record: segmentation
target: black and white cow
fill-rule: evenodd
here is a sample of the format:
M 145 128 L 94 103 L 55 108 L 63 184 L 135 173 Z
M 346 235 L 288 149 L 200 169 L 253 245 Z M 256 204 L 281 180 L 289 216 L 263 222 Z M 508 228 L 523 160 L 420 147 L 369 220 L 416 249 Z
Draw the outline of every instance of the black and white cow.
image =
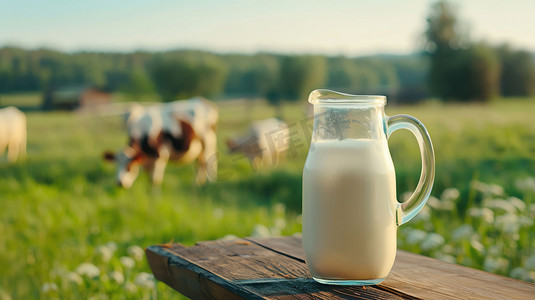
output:
M 207 180 L 212 181 L 217 180 L 216 135 L 215 129 L 218 118 L 218 110 L 216 105 L 212 102 L 202 98 L 194 98 L 189 100 L 183 100 L 147 107 L 136 105 L 132 107 L 125 120 L 130 144 L 117 153 L 105 152 L 105 159 L 116 161 L 117 165 L 116 179 L 119 185 L 125 188 L 130 188 L 138 175 L 140 165 L 148 172 L 154 184 L 160 184 L 163 179 L 165 169 L 169 160 L 182 164 L 190 163 L 197 160 L 197 183 L 204 184 Z

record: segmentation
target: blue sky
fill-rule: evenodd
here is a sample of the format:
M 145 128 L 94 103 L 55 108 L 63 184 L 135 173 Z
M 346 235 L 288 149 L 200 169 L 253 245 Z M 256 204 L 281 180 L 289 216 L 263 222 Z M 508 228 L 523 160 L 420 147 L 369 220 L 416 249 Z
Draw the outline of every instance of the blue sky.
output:
M 317 1 L 275 0 L 179 1 L 175 0 L 149 1 L 133 0 L 127 1 L 107 0 L 82 1 L 50 0 L 45 1 L 11 0 L 0 0 L 0 45 L 12 44 L 30 48 L 46 46 L 66 51 L 92 50 L 130 51 L 139 49 L 152 50 L 165 50 L 179 48 L 197 48 L 219 52 L 235 52 L 250 53 L 260 51 L 269 51 L 291 53 L 313 53 L 359 55 L 382 53 L 407 53 L 417 51 L 421 46 L 426 17 L 432 0 L 406 0 L 402 1 L 332 0 Z M 478 40 L 482 39 L 494 44 L 507 42 L 517 48 L 535 51 L 535 1 L 531 0 L 472 0 L 464 1 L 456 0 L 460 16 L 470 31 L 470 36 Z

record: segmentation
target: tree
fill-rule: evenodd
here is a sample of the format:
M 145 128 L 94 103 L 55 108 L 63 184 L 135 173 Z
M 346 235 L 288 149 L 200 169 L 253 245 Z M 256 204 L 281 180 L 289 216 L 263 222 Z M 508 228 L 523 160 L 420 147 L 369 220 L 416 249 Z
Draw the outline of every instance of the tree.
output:
M 187 98 L 200 95 L 208 97 L 216 95 L 222 91 L 225 82 L 226 74 L 226 67 L 219 57 L 214 55 L 196 52 L 171 53 L 166 56 L 158 57 L 155 61 L 152 67 L 153 78 L 159 93 L 164 101 L 170 101 L 182 98 Z
M 483 44 L 472 45 L 468 42 L 467 35 L 462 29 L 456 16 L 454 8 L 447 2 L 441 1 L 434 4 L 427 20 L 428 26 L 426 32 L 427 41 L 426 50 L 430 58 L 430 88 L 433 93 L 444 100 L 462 100 L 466 101 L 481 100 L 488 100 L 498 93 L 500 65 L 496 55 L 493 49 Z
M 318 56 L 307 55 L 303 56 L 286 56 L 282 58 L 280 73 L 280 86 L 281 90 L 280 94 L 281 98 L 292 101 L 300 99 L 306 99 L 310 92 L 315 89 L 322 88 L 326 81 L 327 67 L 325 56 Z
M 535 94 L 535 64 L 532 55 L 525 51 L 513 51 L 508 45 L 503 45 L 498 47 L 497 51 L 502 67 L 500 86 L 502 95 L 507 96 L 530 96 Z

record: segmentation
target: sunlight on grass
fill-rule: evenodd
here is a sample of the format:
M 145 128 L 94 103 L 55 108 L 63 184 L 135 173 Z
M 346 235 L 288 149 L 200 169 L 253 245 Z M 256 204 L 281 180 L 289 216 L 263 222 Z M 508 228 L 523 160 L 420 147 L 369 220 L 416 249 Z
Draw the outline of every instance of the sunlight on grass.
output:
M 306 118 L 304 105 L 292 104 L 284 107 L 283 116 L 302 141 L 289 158 L 272 170 L 254 172 L 245 158 L 226 153 L 225 138 L 244 133 L 250 121 L 275 115 L 276 110 L 262 102 L 229 101 L 219 104 L 221 111 L 218 129 L 219 169 L 220 181 L 205 187 L 194 186 L 194 166 L 169 166 L 162 187 L 151 187 L 147 176 L 141 176 L 130 191 L 121 190 L 113 184 L 114 166 L 101 160 L 102 151 L 119 149 L 127 142 L 120 116 L 90 117 L 64 112 L 28 112 L 28 158 L 14 165 L 7 164 L 4 157 L 0 158 L 1 223 L 0 265 L 5 266 L 0 271 L 0 295 L 5 294 L 17 299 L 45 297 L 50 298 L 75 299 L 106 295 L 121 298 L 168 298 L 177 293 L 163 284 L 154 282 L 140 248 L 172 241 L 190 245 L 197 241 L 217 239 L 232 235 L 240 237 L 254 235 L 290 235 L 301 231 L 301 174 L 309 143 L 300 126 Z M 403 249 L 529 281 L 535 278 L 535 259 L 532 242 L 535 237 L 535 187 L 534 178 L 535 129 L 530 112 L 535 111 L 535 101 L 516 100 L 483 105 L 449 105 L 433 104 L 403 107 L 387 107 L 387 114 L 408 113 L 420 118 L 428 128 L 434 143 L 437 160 L 434 196 L 424 211 L 399 230 L 399 246 Z M 395 165 L 399 197 L 416 186 L 420 170 L 420 161 L 417 144 L 410 133 L 396 133 L 388 140 Z

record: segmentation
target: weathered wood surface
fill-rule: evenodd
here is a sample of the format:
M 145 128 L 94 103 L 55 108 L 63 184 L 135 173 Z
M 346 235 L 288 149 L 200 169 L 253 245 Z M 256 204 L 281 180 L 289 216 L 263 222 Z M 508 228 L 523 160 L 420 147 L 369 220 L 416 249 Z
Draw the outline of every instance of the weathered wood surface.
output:
M 253 238 L 203 242 L 191 247 L 185 247 L 179 244 L 152 246 L 146 249 L 147 258 L 155 277 L 185 295 L 193 299 L 535 299 L 535 285 L 501 276 L 405 252 L 399 251 L 392 271 L 386 280 L 380 285 L 366 288 L 323 285 L 315 282 L 311 277 L 306 267 L 300 237 L 278 237 L 280 238 L 257 239 Z

